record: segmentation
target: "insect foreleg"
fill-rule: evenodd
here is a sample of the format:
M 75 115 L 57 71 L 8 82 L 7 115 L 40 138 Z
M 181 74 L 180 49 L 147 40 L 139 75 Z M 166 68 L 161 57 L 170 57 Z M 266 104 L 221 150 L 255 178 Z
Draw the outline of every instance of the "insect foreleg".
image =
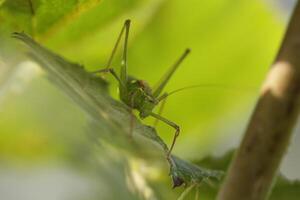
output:
M 176 142 L 176 140 L 179 135 L 180 131 L 180 127 L 178 125 L 171 121 L 159 115 L 154 113 L 150 113 L 151 116 L 161 121 L 162 121 L 175 129 L 175 135 L 174 135 L 172 143 L 168 153 L 167 156 L 169 158 L 171 154 L 173 148 Z

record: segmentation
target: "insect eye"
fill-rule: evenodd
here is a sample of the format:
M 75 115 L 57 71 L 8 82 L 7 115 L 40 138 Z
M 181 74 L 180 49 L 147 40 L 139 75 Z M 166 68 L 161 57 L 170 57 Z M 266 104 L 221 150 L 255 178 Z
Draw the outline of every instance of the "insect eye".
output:
M 136 82 L 138 83 L 140 87 L 144 88 L 145 86 L 144 82 L 140 80 Z

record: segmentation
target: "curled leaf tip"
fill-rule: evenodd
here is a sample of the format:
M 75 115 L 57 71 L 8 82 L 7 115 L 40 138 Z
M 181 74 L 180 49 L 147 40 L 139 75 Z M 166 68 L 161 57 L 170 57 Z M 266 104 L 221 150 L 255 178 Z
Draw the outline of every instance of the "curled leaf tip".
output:
M 172 176 L 173 185 L 172 189 L 173 187 L 173 189 L 180 186 L 184 183 L 184 180 L 177 176 Z

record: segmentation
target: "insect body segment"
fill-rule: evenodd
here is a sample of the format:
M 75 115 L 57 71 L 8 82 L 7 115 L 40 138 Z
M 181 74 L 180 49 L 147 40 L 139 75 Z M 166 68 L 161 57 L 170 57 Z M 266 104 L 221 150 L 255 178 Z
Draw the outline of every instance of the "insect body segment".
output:
M 136 79 L 129 76 L 127 81 L 126 88 L 128 88 L 124 91 L 120 90 L 120 97 L 122 101 L 130 107 L 139 111 L 140 112 L 140 116 L 142 119 L 150 115 L 155 106 L 159 103 L 152 95 L 152 91 L 150 87 L 145 81 L 139 80 Z
M 182 55 L 175 63 L 167 72 L 157 84 L 153 91 L 146 81 L 140 80 L 128 75 L 127 72 L 127 48 L 130 24 L 130 20 L 126 20 L 117 39 L 116 43 L 108 60 L 106 68 L 93 72 L 96 73 L 102 73 L 109 72 L 115 77 L 119 84 L 120 98 L 122 102 L 123 102 L 132 109 L 135 109 L 139 111 L 139 115 L 141 119 L 151 116 L 167 124 L 175 129 L 175 134 L 170 148 L 167 157 L 169 158 L 176 141 L 177 136 L 178 137 L 180 130 L 179 126 L 173 122 L 163 117 L 159 114 L 156 114 L 152 112 L 155 107 L 163 100 L 168 96 L 168 93 L 161 94 L 164 88 L 180 64 L 189 53 L 190 51 L 188 48 Z M 124 33 L 125 33 L 124 47 L 121 65 L 120 76 L 117 75 L 117 74 L 111 66 L 112 61 L 115 54 L 118 46 Z M 130 129 L 130 133 L 132 134 L 133 124 L 133 117 L 132 117 Z

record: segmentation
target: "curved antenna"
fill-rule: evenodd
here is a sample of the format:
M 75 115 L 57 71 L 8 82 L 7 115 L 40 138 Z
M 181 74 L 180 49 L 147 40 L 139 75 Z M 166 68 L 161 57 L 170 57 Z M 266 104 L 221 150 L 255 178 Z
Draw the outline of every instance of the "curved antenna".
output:
M 165 93 L 159 97 L 158 98 L 157 100 L 160 101 L 172 95 L 181 91 L 188 90 L 186 89 L 203 88 L 207 88 L 224 89 L 228 90 L 239 91 L 248 92 L 252 90 L 256 89 L 258 88 L 248 87 L 244 88 L 230 86 L 226 85 L 216 84 L 197 84 L 199 85 L 194 85 L 188 86 L 171 91 L 172 92 Z

